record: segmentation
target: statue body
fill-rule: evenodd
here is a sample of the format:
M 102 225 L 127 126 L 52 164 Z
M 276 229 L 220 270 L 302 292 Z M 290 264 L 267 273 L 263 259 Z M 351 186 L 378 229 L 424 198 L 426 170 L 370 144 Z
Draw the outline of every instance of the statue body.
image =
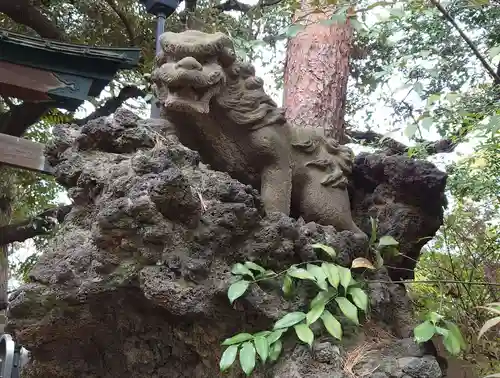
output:
M 162 51 L 158 57 L 152 77 L 154 89 L 162 107 L 162 114 L 174 127 L 173 131 L 183 145 L 199 152 L 203 161 L 214 169 L 226 172 L 239 181 L 260 189 L 264 207 L 267 212 L 277 211 L 302 216 L 305 220 L 333 226 L 339 231 L 348 230 L 362 237 L 367 236 L 353 223 L 347 189 L 347 176 L 352 170 L 353 154 L 350 149 L 325 136 L 322 128 L 293 128 L 286 121 L 283 109 L 279 108 L 263 89 L 263 81 L 255 75 L 255 69 L 249 64 L 237 61 L 231 40 L 222 33 L 208 34 L 193 30 L 180 33 L 164 33 L 160 40 Z

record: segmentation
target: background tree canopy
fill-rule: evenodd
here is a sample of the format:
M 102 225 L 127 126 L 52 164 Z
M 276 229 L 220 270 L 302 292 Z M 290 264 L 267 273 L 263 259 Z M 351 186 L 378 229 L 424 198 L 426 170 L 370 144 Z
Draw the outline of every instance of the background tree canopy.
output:
M 444 226 L 437 237 L 427 247 L 416 273 L 416 279 L 457 281 L 453 283 L 416 284 L 409 287 L 420 314 L 436 311 L 460 324 L 470 346 L 462 357 L 477 363 L 480 373 L 500 372 L 498 332 L 493 331 L 477 342 L 477 332 L 489 315 L 476 307 L 487 303 L 500 301 L 500 240 L 499 236 L 500 188 L 500 0 L 450 0 L 364 1 L 350 2 L 314 0 L 316 11 L 335 4 L 337 11 L 326 23 L 344 22 L 349 4 L 357 13 L 348 17 L 356 32 L 351 59 L 351 72 L 346 113 L 346 133 L 359 148 L 383 150 L 393 154 L 405 154 L 438 162 L 448 173 L 449 206 Z M 134 0 L 0 0 L 0 27 L 12 31 L 82 44 L 119 47 L 136 45 L 142 49 L 142 59 L 138 70 L 121 73 L 101 97 L 93 99 L 73 115 L 53 108 L 34 124 L 30 123 L 30 113 L 35 119 L 37 110 L 8 97 L 0 100 L 0 130 L 4 130 L 17 112 L 22 111 L 23 117 L 15 119 L 29 126 L 25 138 L 45 143 L 50 137 L 52 124 L 66 122 L 84 123 L 89 118 L 110 114 L 122 103 L 146 115 L 148 85 L 146 79 L 153 63 L 155 20 Z M 256 62 L 259 71 L 266 73 L 268 86 L 273 93 L 281 92 L 285 41 L 301 30 L 300 20 L 291 26 L 291 16 L 300 3 L 295 0 L 271 0 L 245 3 L 237 1 L 186 0 L 176 13 L 167 20 L 167 29 L 174 32 L 194 27 L 209 32 L 220 31 L 232 36 L 240 57 Z M 51 178 L 28 172 L 3 168 L 1 174 L 0 189 L 13 188 L 13 223 L 35 216 L 61 200 L 61 189 Z M 23 276 L 36 258 L 32 256 L 14 267 L 16 274 Z M 46 234 L 35 237 L 41 252 Z M 479 281 L 490 285 L 470 284 Z

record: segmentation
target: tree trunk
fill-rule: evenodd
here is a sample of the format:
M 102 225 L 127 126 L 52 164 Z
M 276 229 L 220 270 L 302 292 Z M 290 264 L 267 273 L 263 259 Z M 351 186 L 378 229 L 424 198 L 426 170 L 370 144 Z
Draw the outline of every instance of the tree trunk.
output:
M 313 7 L 307 0 L 301 0 L 301 8 L 294 14 L 293 21 L 306 25 L 305 29 L 300 32 L 288 42 L 284 82 L 284 105 L 287 117 L 292 125 L 323 127 L 328 135 L 342 143 L 344 139 L 344 115 L 347 84 L 349 72 L 349 58 L 351 49 L 352 31 L 349 21 L 336 23 L 327 26 L 318 22 L 329 18 L 334 11 L 319 13 L 312 13 Z

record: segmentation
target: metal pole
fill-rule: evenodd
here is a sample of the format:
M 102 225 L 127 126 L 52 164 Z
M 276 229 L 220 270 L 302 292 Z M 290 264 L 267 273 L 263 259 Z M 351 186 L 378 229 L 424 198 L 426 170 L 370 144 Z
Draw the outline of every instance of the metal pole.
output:
M 160 39 L 161 34 L 163 34 L 165 27 L 166 15 L 161 13 L 157 15 L 156 45 L 156 55 L 158 56 L 161 50 Z M 156 99 L 152 97 L 151 104 L 151 115 L 150 117 L 154 119 L 160 118 L 160 109 L 156 104 Z

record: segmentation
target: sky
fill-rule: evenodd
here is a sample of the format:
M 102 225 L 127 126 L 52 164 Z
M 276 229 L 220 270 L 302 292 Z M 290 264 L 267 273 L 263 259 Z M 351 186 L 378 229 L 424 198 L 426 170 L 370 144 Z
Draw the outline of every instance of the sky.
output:
M 253 61 L 257 75 L 263 78 L 266 84 L 266 88 L 277 104 L 283 104 L 283 93 L 277 91 L 272 84 L 273 78 L 271 74 L 272 66 L 265 66 L 261 60 Z M 469 143 L 463 143 L 452 153 L 433 156 L 430 160 L 443 170 L 447 164 L 463 156 L 467 156 L 473 152 L 473 146 L 477 141 Z M 383 134 L 389 133 L 387 119 L 393 109 L 382 104 L 376 108 L 372 118 L 376 126 L 373 130 Z M 16 246 L 15 251 L 9 259 L 16 260 L 24 260 L 35 251 L 33 242 L 30 240 Z M 400 129 L 387 135 L 392 138 L 405 144 L 410 144 L 409 139 L 403 134 L 404 124 Z M 76 115 L 77 118 L 83 118 L 96 109 L 89 102 L 85 102 Z M 386 11 L 382 8 L 374 9 L 372 15 L 367 18 L 367 24 L 373 22 L 377 19 L 383 18 Z M 406 99 L 410 104 L 419 105 L 422 101 L 416 92 L 412 92 Z M 403 78 L 394 77 L 389 83 L 390 87 L 395 89 L 401 87 L 403 83 Z M 439 138 L 437 131 L 431 129 L 423 136 L 429 140 L 438 140 Z M 285 60 L 285 45 L 283 42 L 278 48 L 277 60 Z M 66 192 L 61 192 L 56 202 L 71 203 Z M 406 95 L 408 90 L 396 91 L 394 95 L 396 100 Z M 150 109 L 147 105 L 139 114 L 146 118 L 149 114 Z M 269 60 L 272 54 L 264 49 L 260 49 L 263 55 L 265 60 Z M 135 108 L 141 104 L 136 100 L 130 100 L 127 102 Z M 20 284 L 16 279 L 11 279 L 9 285 L 13 288 Z M 358 146 L 350 146 L 357 153 L 367 148 Z M 245 3 L 252 5 L 256 4 L 256 0 L 252 0 Z M 109 88 L 102 93 L 106 96 L 109 96 Z M 182 11 L 184 5 L 184 1 L 179 8 L 178 12 Z M 235 17 L 239 16 L 237 12 L 231 12 Z M 398 36 L 394 34 L 393 38 L 397 41 Z M 356 121 L 356 115 L 352 118 Z

